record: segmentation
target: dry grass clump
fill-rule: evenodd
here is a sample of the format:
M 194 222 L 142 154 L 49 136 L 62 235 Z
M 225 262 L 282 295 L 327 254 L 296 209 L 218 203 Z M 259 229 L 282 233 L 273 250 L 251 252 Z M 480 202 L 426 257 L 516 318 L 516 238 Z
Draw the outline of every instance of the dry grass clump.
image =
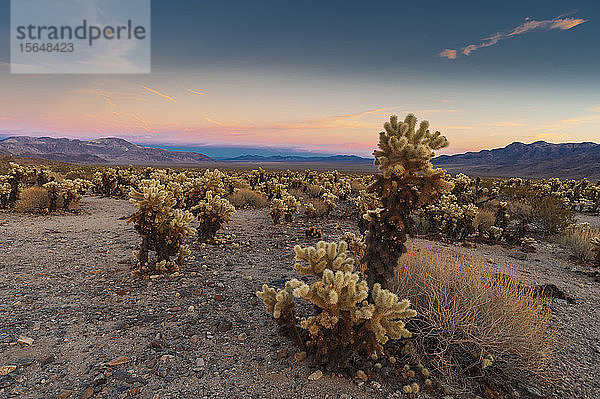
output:
M 474 225 L 475 229 L 481 232 L 489 231 L 490 227 L 494 225 L 495 219 L 495 213 L 492 209 L 484 208 L 479 210 L 475 217 Z
M 600 230 L 594 228 L 588 223 L 581 223 L 579 224 L 573 224 L 566 229 L 565 234 L 560 239 L 560 243 L 568 249 L 574 257 L 581 261 L 586 262 L 593 260 L 596 257 L 595 246 L 592 242 L 594 238 L 600 238 Z
M 37 186 L 33 186 L 23 189 L 19 195 L 19 199 L 16 205 L 16 209 L 18 212 L 31 213 L 38 213 L 42 212 L 47 211 L 49 204 L 49 198 L 48 191 L 41 187 Z
M 307 202 L 307 206 L 305 211 L 307 218 L 313 218 L 317 219 L 324 218 L 328 216 L 331 210 L 330 206 L 324 201 L 320 199 L 312 199 Z
M 238 190 L 234 193 L 228 198 L 229 202 L 233 204 L 237 208 L 264 208 L 268 206 L 269 202 L 267 198 L 262 194 L 247 188 L 243 188 Z
M 428 246 L 418 249 L 410 245 L 407 254 L 400 259 L 393 284 L 393 292 L 410 300 L 418 314 L 417 319 L 411 327 L 416 334 L 416 353 L 424 354 L 431 367 L 448 378 L 448 382 L 464 384 L 469 379 L 485 376 L 491 369 L 514 378 L 523 378 L 534 375 L 541 376 L 547 371 L 555 343 L 553 333 L 549 326 L 550 315 L 547 301 L 516 278 L 488 269 L 484 259 L 461 255 L 450 251 Z

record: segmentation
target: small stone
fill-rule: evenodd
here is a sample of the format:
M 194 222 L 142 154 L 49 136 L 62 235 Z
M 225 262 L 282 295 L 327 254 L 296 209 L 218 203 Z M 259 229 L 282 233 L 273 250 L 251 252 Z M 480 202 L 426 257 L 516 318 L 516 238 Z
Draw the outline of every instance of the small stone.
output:
M 231 322 L 223 321 L 224 322 L 219 322 L 219 324 L 217 326 L 217 331 L 222 333 L 231 330 L 232 326 L 232 324 Z
M 49 354 L 51 355 L 46 356 L 40 360 L 41 367 L 55 362 L 56 358 L 55 358 L 54 354 Z
M 0 376 L 5 376 L 13 372 L 17 369 L 17 366 L 15 365 L 8 365 L 6 366 L 1 366 L 0 369 Z
M 187 310 L 189 311 L 187 312 L 193 312 L 195 311 L 195 307 L 192 305 L 190 305 Z
M 115 366 L 128 363 L 132 360 L 130 358 L 126 356 L 121 356 L 123 357 L 116 358 L 106 364 L 109 366 Z
M 157 339 L 155 339 L 151 341 L 150 345 L 152 348 L 159 349 L 163 349 L 164 346 L 161 340 Z
M 242 333 L 240 334 L 239 334 L 237 338 L 239 342 L 240 341 L 244 341 L 247 337 L 247 334 L 246 333 Z
M 92 397 L 94 393 L 94 390 L 92 386 L 90 386 L 83 390 L 80 396 L 80 399 L 88 399 Z
M 280 359 L 284 359 L 287 358 L 288 354 L 287 348 L 286 350 L 285 348 L 283 349 L 279 352 L 279 355 L 278 355 Z
M 308 376 L 308 380 L 312 381 L 316 381 L 320 380 L 323 376 L 323 374 L 321 370 L 317 370 Z
M 26 336 L 20 335 L 17 340 L 18 343 L 31 346 L 34 342 L 34 339 Z
M 68 390 L 59 394 L 56 398 L 57 399 L 66 399 L 70 397 L 74 391 Z
M 358 370 L 356 374 L 356 377 L 364 382 L 366 382 L 368 378 L 366 374 L 363 370 Z
M 215 300 L 218 301 L 224 301 L 224 297 L 220 294 L 215 294 L 214 297 Z
M 196 366 L 199 368 L 201 368 L 205 366 L 205 360 L 202 358 L 200 357 L 196 359 Z
M 129 391 L 128 391 L 130 396 L 135 396 L 139 394 L 140 393 L 140 389 L 139 387 L 136 387 L 129 389 Z
M 106 377 L 103 373 L 96 376 L 93 381 L 94 386 L 97 386 L 105 384 L 107 382 L 107 378 Z

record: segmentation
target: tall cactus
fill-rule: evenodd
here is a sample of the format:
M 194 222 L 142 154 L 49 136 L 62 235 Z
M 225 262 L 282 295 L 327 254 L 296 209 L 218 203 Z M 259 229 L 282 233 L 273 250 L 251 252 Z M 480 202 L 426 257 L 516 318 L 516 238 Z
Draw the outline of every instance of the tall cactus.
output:
M 432 133 L 429 129 L 429 122 L 423 120 L 416 130 L 417 118 L 412 114 L 408 114 L 403 122 L 399 122 L 397 116 L 391 116 L 389 122 L 384 123 L 384 129 L 379 136 L 379 149 L 374 151 L 375 164 L 382 173 L 376 176 L 376 181 L 369 186 L 368 191 L 380 198 L 382 207 L 368 212 L 364 216 L 369 223 L 365 240 L 367 248 L 362 263 L 366 266 L 369 286 L 373 287 L 378 282 L 383 288 L 387 288 L 401 255 L 406 252 L 405 242 L 412 229 L 411 213 L 419 207 L 430 204 L 438 198 L 441 193 L 452 189 L 452 184 L 445 180 L 445 171 L 441 169 L 434 169 L 430 161 L 435 154 L 434 151 L 448 146 L 448 140 L 439 132 Z

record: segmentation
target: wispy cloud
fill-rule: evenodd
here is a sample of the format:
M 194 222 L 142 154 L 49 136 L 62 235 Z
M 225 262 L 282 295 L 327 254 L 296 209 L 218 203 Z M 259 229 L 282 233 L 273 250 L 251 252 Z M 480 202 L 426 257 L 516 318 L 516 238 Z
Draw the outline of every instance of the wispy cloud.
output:
M 198 95 L 203 95 L 206 93 L 202 92 L 196 91 L 189 88 L 185 88 L 188 92 Z
M 164 98 L 173 102 L 177 102 L 175 99 L 165 94 L 159 92 L 155 90 L 145 86 L 142 86 L 143 88 L 147 90 Z
M 225 126 L 225 124 L 221 122 L 217 121 L 207 117 L 204 118 L 204 119 L 209 122 L 214 124 L 218 126 Z
M 445 57 L 449 59 L 456 59 L 457 57 L 457 50 L 453 49 L 444 49 L 444 50 L 439 53 L 439 54 L 441 57 Z
M 494 127 L 517 127 L 526 126 L 526 124 L 520 122 L 510 121 L 499 121 L 497 122 L 492 122 L 484 124 L 487 126 Z
M 514 37 L 538 30 L 544 31 L 555 30 L 567 30 L 587 22 L 588 20 L 581 18 L 568 17 L 564 16 L 560 16 L 552 19 L 539 21 L 528 18 L 523 23 L 516 27 L 504 32 L 498 32 L 484 39 L 479 43 L 469 44 L 461 48 L 462 55 L 470 55 L 473 51 L 492 46 L 505 39 Z M 446 49 L 439 53 L 439 56 L 451 59 L 457 59 L 458 51 L 454 49 Z

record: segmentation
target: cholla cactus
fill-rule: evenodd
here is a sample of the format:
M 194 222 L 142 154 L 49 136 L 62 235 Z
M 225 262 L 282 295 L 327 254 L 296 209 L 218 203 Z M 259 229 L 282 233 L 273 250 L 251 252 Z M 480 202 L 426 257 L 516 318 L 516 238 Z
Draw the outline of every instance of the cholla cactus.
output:
M 321 241 L 317 243 L 316 248 L 311 246 L 303 248 L 297 245 L 294 248 L 296 259 L 295 269 L 299 275 L 313 275 L 320 278 L 325 270 L 340 271 L 348 272 L 354 270 L 354 260 L 347 255 L 348 244 L 344 241 L 340 241 L 339 244 Z
M 195 218 L 190 212 L 173 208 L 175 201 L 173 194 L 169 191 L 158 180 L 142 180 L 138 189 L 132 188 L 130 192 L 130 201 L 138 210 L 128 219 L 127 223 L 133 223 L 136 230 L 142 238 L 140 249 L 134 252 L 138 260 L 138 268 L 136 273 L 158 273 L 178 271 L 186 257 L 190 255 L 190 249 L 182 243 L 186 237 L 195 234 L 196 230 L 188 225 Z M 157 259 L 149 260 L 149 251 L 154 251 Z
M 279 324 L 294 332 L 300 345 L 304 347 L 304 340 L 298 331 L 296 326 L 298 319 L 293 298 L 298 298 L 312 303 L 317 311 L 314 315 L 299 318 L 300 327 L 310 336 L 309 347 L 328 362 L 336 362 L 338 366 L 342 366 L 350 356 L 364 349 L 374 354 L 382 352 L 384 344 L 390 339 L 408 338 L 411 334 L 405 327 L 403 320 L 416 315 L 416 311 L 409 309 L 409 300 L 399 301 L 396 295 L 384 289 L 378 284 L 374 286 L 372 297 L 373 302 L 368 302 L 369 286 L 354 269 L 354 262 L 348 255 L 346 242 L 341 240 L 338 244 L 334 243 L 319 242 L 316 247 L 295 247 L 296 259 L 296 271 L 301 275 L 315 276 L 318 280 L 309 285 L 297 279 L 293 279 L 287 282 L 284 289 L 276 290 L 263 284 L 263 290 L 256 293 L 264 301 L 267 311 L 272 314 Z
M 287 222 L 293 221 L 293 216 L 299 211 L 300 203 L 295 197 L 284 192 L 281 199 L 276 198 L 272 200 L 270 207 L 270 215 L 272 220 L 274 224 L 279 224 L 283 218 Z
M 0 175 L 0 208 L 4 209 L 9 207 L 9 196 L 11 192 L 10 176 Z
M 86 192 L 90 182 L 80 179 L 71 180 L 67 179 L 60 183 L 60 188 L 61 194 L 63 198 L 63 208 L 65 211 L 69 209 L 71 205 L 78 202 L 82 198 L 82 194 Z
M 20 188 L 27 173 L 25 168 L 15 163 L 11 162 L 9 164 L 9 175 L 10 177 L 8 182 L 10 185 L 10 192 L 8 196 L 8 206 L 13 208 L 18 199 Z
M 60 194 L 61 187 L 60 183 L 59 183 L 55 181 L 52 181 L 47 183 L 43 186 L 48 192 L 49 200 L 49 204 L 48 211 L 51 212 L 55 212 L 57 209 L 57 203 L 59 192 Z
M 385 130 L 379 135 L 379 150 L 374 150 L 375 164 L 383 172 L 369 188 L 369 192 L 376 194 L 381 201 L 381 210 L 371 211 L 365 216 L 369 222 L 366 240 L 367 249 L 363 262 L 367 269 L 369 286 L 380 283 L 383 287 L 387 287 L 399 258 L 406 250 L 404 243 L 407 238 L 407 233 L 412 233 L 413 228 L 410 216 L 418 207 L 432 203 L 438 198 L 440 194 L 451 189 L 452 185 L 445 180 L 445 171 L 433 168 L 430 160 L 434 155 L 434 151 L 446 147 L 448 143 L 447 139 L 438 132 L 433 133 L 429 131 L 429 123 L 423 120 L 416 130 L 417 118 L 410 113 L 401 124 L 396 115 L 383 125 Z
M 208 191 L 204 200 L 200 201 L 199 204 L 192 208 L 192 212 L 196 214 L 200 223 L 198 229 L 198 241 L 203 242 L 214 240 L 214 239 L 218 230 L 222 228 L 226 223 L 230 221 L 235 212 L 235 208 L 227 199 L 222 198 L 218 195 L 214 195 L 212 191 Z

